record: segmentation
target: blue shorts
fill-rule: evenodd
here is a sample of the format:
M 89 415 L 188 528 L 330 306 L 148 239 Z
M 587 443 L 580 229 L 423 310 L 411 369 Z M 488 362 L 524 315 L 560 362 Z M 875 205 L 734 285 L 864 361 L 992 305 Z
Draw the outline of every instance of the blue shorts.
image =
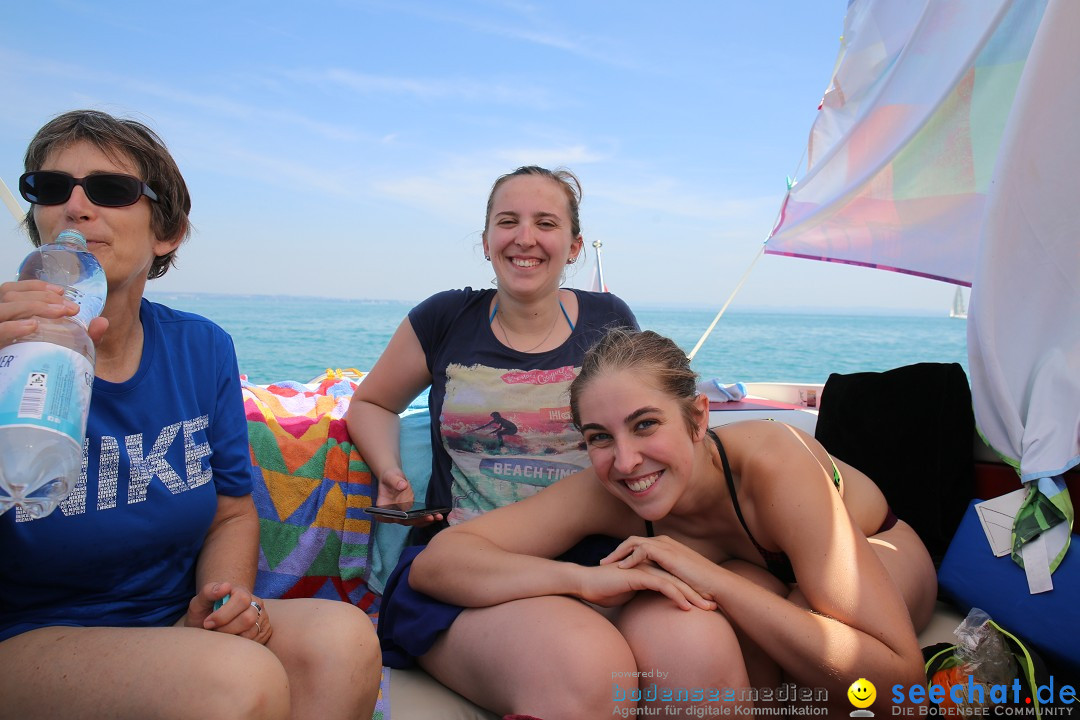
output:
M 415 590 L 408 584 L 412 561 L 425 546 L 411 546 L 404 549 L 397 565 L 389 577 L 385 587 L 377 630 L 383 657 L 383 664 L 392 668 L 404 669 L 414 667 L 416 658 L 428 652 L 441 632 L 447 630 L 464 608 L 442 602 Z
M 456 605 L 445 603 L 413 589 L 409 583 L 412 562 L 425 545 L 405 547 L 385 586 L 377 630 L 383 657 L 383 664 L 392 668 L 405 669 L 415 666 L 415 660 L 429 651 L 441 633 L 449 628 L 464 608 Z M 619 539 L 598 535 L 587 537 L 558 559 L 586 565 L 599 565 L 599 560 L 611 552 L 619 543 Z

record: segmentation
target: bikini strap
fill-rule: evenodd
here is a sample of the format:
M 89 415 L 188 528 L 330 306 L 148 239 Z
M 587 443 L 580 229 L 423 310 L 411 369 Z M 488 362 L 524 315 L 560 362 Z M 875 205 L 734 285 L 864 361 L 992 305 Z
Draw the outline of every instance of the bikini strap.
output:
M 498 300 L 496 299 L 495 303 L 490 315 L 489 320 L 489 325 L 492 324 L 496 316 L 497 311 L 499 306 Z
M 742 513 L 738 501 L 732 473 L 726 453 L 716 433 L 711 429 L 707 429 L 707 433 L 712 439 L 718 451 L 722 464 L 726 482 L 736 515 L 748 537 L 759 552 L 764 553 L 768 552 L 757 542 L 750 531 Z
M 565 318 L 570 328 L 571 332 L 573 332 L 575 328 L 574 324 L 571 320 L 567 311 L 562 302 L 560 297 L 559 304 Z

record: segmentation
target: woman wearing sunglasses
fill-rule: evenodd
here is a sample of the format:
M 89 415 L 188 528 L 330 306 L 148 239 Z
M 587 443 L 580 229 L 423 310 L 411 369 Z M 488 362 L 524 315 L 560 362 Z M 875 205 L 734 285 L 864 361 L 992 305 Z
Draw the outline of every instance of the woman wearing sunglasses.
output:
M 140 123 L 92 111 L 74 111 L 48 122 L 27 149 L 20 191 L 32 206 L 25 221 L 33 244 L 51 243 L 64 228 L 79 230 L 106 273 L 108 293 L 103 315 L 90 323 L 97 356 L 84 459 L 85 482 L 51 515 L 32 521 L 8 511 L 0 521 L 0 717 L 61 717 L 77 711 L 88 717 L 360 718 L 372 714 L 381 673 L 372 625 L 360 610 L 346 603 L 317 600 L 266 600 L 253 596 L 259 525 L 251 495 L 250 458 L 235 355 L 230 337 L 206 319 L 149 302 L 142 297 L 147 280 L 162 276 L 173 265 L 177 249 L 189 233 L 190 197 L 178 167 L 156 134 Z M 0 346 L 34 331 L 38 318 L 73 316 L 78 309 L 55 288 L 35 279 L 0 285 Z

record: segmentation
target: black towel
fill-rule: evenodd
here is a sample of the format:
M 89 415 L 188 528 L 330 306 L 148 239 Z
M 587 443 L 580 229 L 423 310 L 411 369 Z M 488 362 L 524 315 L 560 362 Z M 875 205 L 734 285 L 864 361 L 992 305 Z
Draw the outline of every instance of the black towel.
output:
M 938 566 L 974 492 L 974 421 L 970 389 L 963 368 L 957 363 L 919 363 L 887 371 L 830 375 L 821 394 L 815 436 L 830 453 L 864 472 L 878 484 L 896 515 L 911 525 L 923 540 Z

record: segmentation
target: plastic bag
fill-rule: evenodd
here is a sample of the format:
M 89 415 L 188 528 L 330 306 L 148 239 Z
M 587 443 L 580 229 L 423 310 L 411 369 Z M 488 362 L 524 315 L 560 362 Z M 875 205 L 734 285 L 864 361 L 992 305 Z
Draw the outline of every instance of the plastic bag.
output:
M 1017 674 L 1016 662 L 1006 645 L 1004 636 L 990 621 L 990 616 L 979 608 L 972 608 L 965 619 L 954 632 L 958 639 L 956 654 L 967 674 L 986 684 L 1008 684 Z
M 1054 676 L 1048 670 L 1043 660 L 1027 640 L 1003 628 L 979 608 L 973 608 L 954 632 L 958 640 L 957 644 L 941 643 L 923 648 L 930 703 L 936 709 L 935 714 L 965 716 L 994 714 L 1001 715 L 1001 709 L 1018 710 L 1007 714 L 1031 714 L 1040 719 L 1044 708 L 1066 707 L 1053 696 Z M 990 705 L 1002 706 L 992 711 L 986 708 Z
M 1017 664 L 1006 644 L 1004 636 L 990 620 L 990 616 L 979 608 L 972 608 L 966 618 L 954 631 L 958 641 L 953 650 L 955 662 L 937 671 L 930 680 L 945 687 L 947 700 L 941 704 L 962 708 L 986 707 L 990 689 L 994 685 L 1008 685 L 1017 675 Z M 972 686 L 983 686 L 982 692 L 973 691 Z M 952 692 L 953 686 L 958 686 L 957 693 Z M 955 702 L 955 698 L 961 698 L 961 702 Z

